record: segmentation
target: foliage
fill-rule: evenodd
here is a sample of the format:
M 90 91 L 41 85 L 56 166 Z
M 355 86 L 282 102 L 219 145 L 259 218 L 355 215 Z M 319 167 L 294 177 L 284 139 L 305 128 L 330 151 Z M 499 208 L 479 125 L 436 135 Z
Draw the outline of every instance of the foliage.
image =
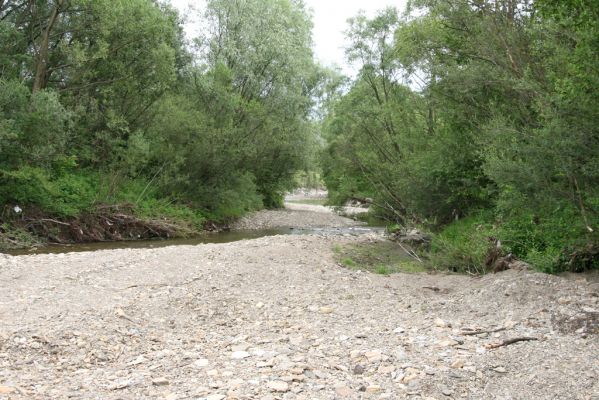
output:
M 490 235 L 500 239 L 506 250 L 548 272 L 593 266 L 598 241 L 599 205 L 599 136 L 598 119 L 599 9 L 594 2 L 585 2 L 583 11 L 578 2 L 520 1 L 411 0 L 403 16 L 389 8 L 370 20 L 360 15 L 350 23 L 348 59 L 357 63 L 361 70 L 355 80 L 328 105 L 329 112 L 322 126 L 328 143 L 323 160 L 324 179 L 338 204 L 354 196 L 370 196 L 378 209 L 384 210 L 388 220 L 404 225 L 420 222 L 441 231 L 433 244 L 432 259 L 438 267 L 479 272 Z M 494 229 L 487 228 L 489 222 L 498 225 Z
M 199 229 L 207 219 L 223 221 L 262 207 L 282 206 L 282 193 L 294 187 L 298 171 L 315 170 L 314 154 L 319 145 L 311 112 L 325 73 L 312 59 L 311 22 L 303 3 L 290 0 L 266 0 L 210 1 L 201 19 L 197 53 L 188 52 L 180 16 L 169 3 L 150 0 L 37 0 L 33 2 L 0 1 L 0 204 L 57 217 L 75 218 L 100 206 L 130 204 L 140 217 L 185 220 Z
M 479 214 L 468 217 L 448 225 L 437 234 L 433 236 L 430 251 L 428 263 L 434 268 L 440 270 L 447 270 L 457 272 L 465 272 L 477 274 L 486 272 L 484 265 L 485 257 L 490 247 L 495 245 L 488 240 L 491 238 L 496 238 L 498 232 L 497 228 L 493 223 L 489 221 L 489 216 L 484 214 Z

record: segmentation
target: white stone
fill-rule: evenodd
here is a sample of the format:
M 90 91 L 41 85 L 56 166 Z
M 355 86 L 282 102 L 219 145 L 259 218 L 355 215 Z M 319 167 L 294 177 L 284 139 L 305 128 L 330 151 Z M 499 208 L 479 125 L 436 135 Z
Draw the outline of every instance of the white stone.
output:
M 289 391 L 289 385 L 287 382 L 281 381 L 271 381 L 267 383 L 270 390 L 277 392 L 281 392 L 281 393 Z
M 231 358 L 234 359 L 241 360 L 239 359 L 244 359 L 248 357 L 250 357 L 250 353 L 249 353 L 245 351 L 236 351 L 231 354 Z

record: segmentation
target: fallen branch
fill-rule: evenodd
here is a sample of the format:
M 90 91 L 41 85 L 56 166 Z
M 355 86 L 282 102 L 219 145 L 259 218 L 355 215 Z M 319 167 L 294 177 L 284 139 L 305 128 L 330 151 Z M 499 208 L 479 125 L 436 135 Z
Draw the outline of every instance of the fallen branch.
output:
M 46 222 L 50 222 L 66 226 L 70 226 L 70 224 L 68 223 L 63 222 L 52 219 L 44 218 L 43 218 L 38 221 Z
M 516 337 L 518 338 L 507 339 L 500 342 L 486 344 L 484 347 L 487 349 L 495 349 L 501 347 L 510 345 L 518 342 L 527 341 L 536 341 L 540 339 L 533 337 Z
M 422 263 L 422 261 L 420 258 L 413 250 L 405 248 L 400 242 L 397 242 L 400 247 L 411 257 L 413 258 L 420 263 Z
M 480 330 L 464 331 L 460 332 L 460 334 L 466 336 L 470 336 L 482 334 L 494 333 L 506 330 L 508 328 L 504 327 L 494 329 L 490 330 Z

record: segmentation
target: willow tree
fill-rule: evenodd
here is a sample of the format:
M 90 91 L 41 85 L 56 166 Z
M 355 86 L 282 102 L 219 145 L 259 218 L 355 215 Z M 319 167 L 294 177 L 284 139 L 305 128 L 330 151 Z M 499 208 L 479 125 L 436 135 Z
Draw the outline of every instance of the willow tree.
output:
M 195 89 L 197 103 L 207 114 L 209 122 L 207 133 L 212 139 L 210 146 L 221 149 L 227 160 L 221 164 L 221 168 L 252 175 L 267 207 L 281 205 L 282 193 L 293 184 L 292 175 L 305 164 L 306 150 L 312 134 L 309 117 L 313 102 L 312 95 L 320 80 L 320 72 L 313 60 L 311 35 L 312 23 L 303 3 L 295 0 L 213 0 L 208 2 L 203 21 L 205 32 L 197 41 L 201 54 L 200 67 L 195 73 Z

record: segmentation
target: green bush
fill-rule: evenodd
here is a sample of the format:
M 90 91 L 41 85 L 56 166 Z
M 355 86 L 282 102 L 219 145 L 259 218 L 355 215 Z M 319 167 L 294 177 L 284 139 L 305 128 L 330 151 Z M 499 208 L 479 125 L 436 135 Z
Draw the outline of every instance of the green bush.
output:
M 95 195 L 95 186 L 92 178 L 84 175 L 67 174 L 53 176 L 45 170 L 31 167 L 23 167 L 14 171 L 0 171 L 0 203 L 20 205 L 27 213 L 27 206 L 33 206 L 52 214 L 63 216 L 76 216 L 82 211 L 90 208 L 94 201 Z
M 585 227 L 585 223 L 579 211 L 567 205 L 550 210 L 544 209 L 531 210 L 521 206 L 518 212 L 512 212 L 501 226 L 500 235 L 507 250 L 519 258 L 529 263 L 542 272 L 557 273 L 569 270 L 576 270 L 598 267 L 591 262 L 584 266 L 571 265 L 571 254 L 582 251 L 587 248 L 592 247 L 592 243 L 599 243 L 596 233 L 588 231 Z
M 496 238 L 498 233 L 497 229 L 493 224 L 489 214 L 478 214 L 454 222 L 444 227 L 438 234 L 433 236 L 430 251 L 430 262 L 434 268 L 442 270 L 448 270 L 456 272 L 481 273 L 485 273 L 484 262 L 485 258 L 490 246 L 490 242 L 489 238 Z
M 552 212 L 539 210 L 535 212 L 522 206 L 518 211 L 503 217 L 502 221 L 496 221 L 490 211 L 465 218 L 447 225 L 437 234 L 433 236 L 430 252 L 430 261 L 435 268 L 460 272 L 483 273 L 485 257 L 491 245 L 490 238 L 500 240 L 503 254 L 511 253 L 517 258 L 530 264 L 537 270 L 548 273 L 558 273 L 568 270 L 579 272 L 589 269 L 599 268 L 597 254 L 598 243 L 597 234 L 586 231 L 577 210 L 565 207 Z M 545 217 L 537 217 L 537 212 Z
M 150 198 L 140 202 L 135 208 L 135 211 L 138 217 L 152 219 L 165 219 L 181 223 L 192 227 L 196 230 L 202 230 L 206 219 L 202 212 L 184 205 L 174 203 L 165 199 L 160 199 Z

